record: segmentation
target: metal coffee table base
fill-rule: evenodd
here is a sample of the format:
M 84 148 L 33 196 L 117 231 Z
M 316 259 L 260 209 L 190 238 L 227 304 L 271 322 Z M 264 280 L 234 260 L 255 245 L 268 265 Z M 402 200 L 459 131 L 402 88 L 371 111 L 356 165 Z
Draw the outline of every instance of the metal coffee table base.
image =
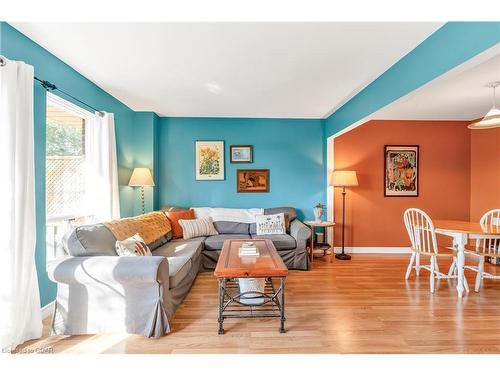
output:
M 254 291 L 242 293 L 239 292 L 238 278 L 218 278 L 219 288 L 219 315 L 218 319 L 219 325 L 219 335 L 224 334 L 223 324 L 225 319 L 232 318 L 268 318 L 275 317 L 280 318 L 280 333 L 285 333 L 285 277 L 279 277 L 280 281 L 279 289 L 275 289 L 273 282 L 273 278 L 266 278 L 264 293 Z M 241 302 L 246 301 L 247 303 Z

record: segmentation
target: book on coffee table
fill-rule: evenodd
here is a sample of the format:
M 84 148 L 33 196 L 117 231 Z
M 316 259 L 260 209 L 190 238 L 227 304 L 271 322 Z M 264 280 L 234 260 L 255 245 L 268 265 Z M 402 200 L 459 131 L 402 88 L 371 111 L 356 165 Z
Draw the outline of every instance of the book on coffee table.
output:
M 240 247 L 239 250 L 239 256 L 258 256 L 259 252 L 257 246 L 252 242 L 243 242 Z
M 250 250 L 242 248 L 240 248 L 239 251 L 239 256 L 259 256 L 259 252 L 258 249 Z

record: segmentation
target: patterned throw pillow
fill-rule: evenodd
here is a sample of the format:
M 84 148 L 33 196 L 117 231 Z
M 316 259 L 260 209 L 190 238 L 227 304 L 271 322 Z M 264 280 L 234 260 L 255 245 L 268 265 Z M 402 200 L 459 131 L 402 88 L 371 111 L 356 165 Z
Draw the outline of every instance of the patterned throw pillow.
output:
M 183 238 L 186 239 L 203 236 L 208 236 L 215 235 L 219 234 L 215 228 L 212 219 L 209 217 L 190 220 L 186 220 L 180 219 L 178 222 L 182 228 L 183 234 Z
M 285 221 L 285 217 L 283 213 L 268 215 L 255 215 L 256 221 L 256 235 L 264 235 L 285 234 L 286 232 Z
M 139 234 L 135 234 L 135 235 L 129 238 L 120 241 L 116 241 L 115 247 L 116 251 L 119 256 L 152 256 L 151 251 L 145 243 L 143 239 Z

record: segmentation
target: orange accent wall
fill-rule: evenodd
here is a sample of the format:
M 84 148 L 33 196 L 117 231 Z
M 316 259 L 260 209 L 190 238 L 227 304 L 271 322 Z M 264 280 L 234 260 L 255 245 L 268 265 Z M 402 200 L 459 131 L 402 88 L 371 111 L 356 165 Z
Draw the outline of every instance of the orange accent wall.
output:
M 402 217 L 404 210 L 410 207 L 418 207 L 426 211 L 435 219 L 469 220 L 471 191 L 470 172 L 470 132 L 467 128 L 467 122 L 457 121 L 425 121 L 373 120 L 334 139 L 334 169 L 356 170 L 360 186 L 347 189 L 346 204 L 346 246 L 387 247 L 399 247 L 408 246 L 408 240 Z M 419 197 L 384 197 L 384 145 L 419 145 Z M 342 205 L 340 189 L 336 188 L 334 192 L 334 216 L 337 223 L 342 224 Z M 334 245 L 339 246 L 341 238 L 341 225 L 337 225 L 335 229 Z
M 484 212 L 494 208 L 500 208 L 500 127 L 495 129 L 471 130 L 471 173 L 470 188 L 471 192 L 470 209 L 470 217 L 471 221 L 479 221 Z

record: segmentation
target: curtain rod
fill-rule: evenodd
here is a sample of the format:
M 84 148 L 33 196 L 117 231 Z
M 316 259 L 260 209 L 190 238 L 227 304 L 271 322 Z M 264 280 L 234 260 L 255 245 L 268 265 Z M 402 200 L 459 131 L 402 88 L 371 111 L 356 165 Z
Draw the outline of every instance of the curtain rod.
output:
M 39 77 L 34 76 L 34 80 L 40 83 L 42 87 L 46 89 L 48 91 L 58 91 L 67 96 L 87 107 L 98 113 L 101 117 L 104 116 L 104 112 L 99 110 L 88 104 L 59 88 L 54 84 L 48 81 L 37 78 Z M 7 59 L 3 56 L 0 55 L 0 67 L 5 66 L 7 63 Z
M 48 81 L 39 79 L 39 78 L 35 76 L 34 80 L 39 82 L 43 88 L 44 88 L 48 91 L 58 91 L 78 102 L 89 108 L 90 108 L 99 114 L 99 116 L 103 117 L 104 116 L 104 112 L 97 109 L 66 92 L 65 91 L 60 89 L 55 85 Z

